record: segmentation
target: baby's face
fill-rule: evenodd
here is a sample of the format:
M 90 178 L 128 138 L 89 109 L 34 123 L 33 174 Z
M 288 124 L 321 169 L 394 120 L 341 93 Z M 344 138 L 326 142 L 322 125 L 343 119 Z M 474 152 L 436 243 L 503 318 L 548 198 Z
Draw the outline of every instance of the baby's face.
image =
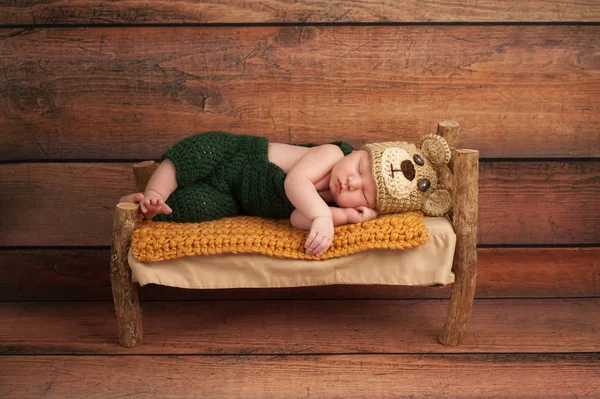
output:
M 375 210 L 376 204 L 376 184 L 372 174 L 371 163 L 369 154 L 364 150 L 359 150 L 351 153 L 336 163 L 332 169 L 329 183 L 329 187 L 336 204 L 341 207 L 353 208 L 361 206 L 366 206 Z

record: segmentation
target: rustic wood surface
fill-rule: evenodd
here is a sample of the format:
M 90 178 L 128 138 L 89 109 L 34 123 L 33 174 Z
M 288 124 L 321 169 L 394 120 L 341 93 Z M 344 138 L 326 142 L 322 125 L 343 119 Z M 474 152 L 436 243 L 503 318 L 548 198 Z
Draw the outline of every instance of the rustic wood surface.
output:
M 447 121 L 443 121 L 438 124 L 436 134 L 444 138 L 448 144 L 453 155 L 447 165 L 442 166 L 437 168 L 438 184 L 452 191 L 453 185 L 453 172 L 454 156 L 453 152 L 456 148 L 456 143 L 460 130 L 460 124 L 455 121 L 449 120 Z M 450 212 L 448 217 L 452 218 L 452 213 Z
M 0 0 L 0 210 L 0 353 L 0 396 L 7 397 L 237 397 L 600 398 L 600 261 L 599 178 L 600 136 L 600 3 L 595 1 L 533 0 L 400 1 L 158 0 L 143 3 L 136 0 Z M 344 138 L 354 144 L 399 138 L 414 141 L 445 119 L 456 119 L 463 127 L 457 147 L 481 151 L 480 244 L 590 244 L 596 247 L 479 248 L 478 284 L 471 323 L 462 346 L 447 349 L 437 342 L 449 301 L 449 292 L 449 288 L 337 286 L 271 290 L 182 290 L 153 286 L 141 288 L 141 299 L 200 299 L 204 302 L 144 302 L 146 343 L 132 350 L 119 346 L 109 279 L 111 214 L 119 197 L 135 189 L 129 161 L 156 159 L 170 144 L 192 133 L 213 129 L 262 134 L 280 142 L 323 142 Z
M 1 29 L 0 124 L 4 129 L 0 142 L 0 160 L 113 159 L 154 159 L 176 141 L 192 133 L 207 130 L 218 130 L 267 135 L 277 142 L 324 142 L 344 138 L 355 144 L 399 138 L 416 141 L 424 133 L 434 133 L 439 120 L 459 120 L 463 130 L 456 147 L 478 149 L 483 157 L 600 157 L 600 72 L 597 49 L 600 45 L 600 26 L 410 26 L 311 26 L 88 28 Z
M 600 297 L 600 248 L 478 248 L 478 271 L 476 298 Z M 110 254 L 108 249 L 19 249 L 0 251 L 0 301 L 111 300 L 111 291 L 108 269 Z M 449 298 L 449 288 L 386 286 L 348 286 L 306 287 L 289 289 L 185 290 L 149 285 L 139 290 L 141 300 L 249 300 L 282 299 L 423 298 Z
M 132 166 L 133 173 L 137 191 L 144 192 L 149 181 L 153 174 L 157 169 L 159 164 L 155 161 L 142 161 L 144 162 L 137 163 Z
M 448 0 L 430 2 L 424 6 L 417 2 L 405 0 L 390 1 L 380 0 L 352 1 L 319 1 L 301 0 L 292 2 L 273 0 L 212 0 L 204 1 L 184 0 L 175 2 L 166 0 L 153 0 L 150 6 L 134 0 L 124 0 L 117 2 L 74 0 L 36 0 L 24 2 L 26 6 L 14 1 L 0 1 L 0 24 L 159 24 L 216 23 L 337 23 L 440 22 L 551 22 L 584 21 L 597 22 L 600 18 L 600 7 L 595 1 L 579 2 L 566 2 L 558 0 L 535 0 L 524 2 L 517 0 L 469 0 L 458 3 Z
M 0 303 L 0 354 L 26 355 L 57 354 L 179 354 L 234 355 L 257 354 L 281 355 L 298 354 L 434 353 L 525 353 L 600 352 L 598 333 L 600 326 L 600 298 L 577 299 L 479 299 L 474 302 L 471 322 L 462 344 L 457 347 L 443 347 L 438 341 L 448 306 L 448 300 L 326 300 L 280 301 L 150 302 L 142 303 L 144 315 L 144 344 L 135 348 L 122 348 L 118 342 L 116 320 L 111 302 Z
M 454 261 L 452 269 L 455 275 L 455 282 L 452 286 L 449 309 L 444 327 L 439 339 L 444 345 L 455 346 L 461 343 L 469 323 L 476 286 L 476 280 L 478 271 L 477 250 L 478 204 L 478 185 L 479 155 L 476 150 L 452 150 L 453 166 L 453 200 L 452 221 L 456 235 L 456 248 L 454 252 Z
M 574 162 L 488 162 L 480 164 L 479 244 L 595 244 L 600 242 L 600 183 L 600 162 Z M 110 222 L 115 205 L 121 196 L 135 190 L 130 164 L 122 163 L 23 163 L 0 165 L 0 209 L 11 209 L 2 219 L 2 229 L 4 234 L 0 234 L 0 245 L 7 246 L 87 246 L 110 245 Z
M 142 343 L 143 330 L 142 325 L 142 315 L 137 292 L 138 285 L 132 282 L 132 272 L 127 261 L 128 252 L 131 245 L 131 237 L 138 219 L 138 206 L 130 203 L 120 203 L 116 207 L 113 217 L 112 232 L 112 243 L 110 265 L 110 274 L 114 306 L 118 324 L 119 342 L 125 347 L 135 347 Z
M 543 297 L 600 297 L 600 248 L 479 248 L 478 253 L 478 269 L 476 298 Z M 19 249 L 0 251 L 0 301 L 111 300 L 111 291 L 108 269 L 110 254 L 108 249 Z M 186 290 L 149 285 L 139 291 L 141 300 L 250 300 L 273 299 L 330 299 L 375 298 L 449 298 L 449 288 L 385 286 L 339 286 L 257 290 L 250 289 L 224 290 Z
M 153 398 L 210 397 L 215 398 L 295 398 L 306 397 L 329 398 L 486 398 L 538 398 L 553 399 L 564 398 L 597 399 L 600 395 L 600 361 L 595 354 L 558 354 L 536 355 L 517 354 L 497 355 L 390 355 L 375 354 L 358 356 L 349 355 L 249 356 L 232 357 L 210 356 L 145 356 L 141 357 L 107 356 L 52 356 L 0 357 L 0 395 L 11 397 L 33 397 L 56 398 L 73 397 L 100 398 L 130 396 Z

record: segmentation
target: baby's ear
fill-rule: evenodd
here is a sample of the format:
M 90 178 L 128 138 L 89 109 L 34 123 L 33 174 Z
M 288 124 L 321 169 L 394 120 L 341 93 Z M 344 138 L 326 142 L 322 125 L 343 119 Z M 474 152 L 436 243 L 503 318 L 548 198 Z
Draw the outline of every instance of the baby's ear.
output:
M 446 164 L 450 161 L 451 155 L 450 147 L 444 139 L 440 136 L 433 134 L 429 134 L 422 137 L 420 143 L 420 149 L 423 153 L 430 161 L 434 166 L 441 166 Z
M 449 212 L 452 208 L 452 196 L 449 190 L 443 188 L 439 188 L 431 193 L 423 203 L 422 210 L 426 215 L 431 216 L 442 216 Z

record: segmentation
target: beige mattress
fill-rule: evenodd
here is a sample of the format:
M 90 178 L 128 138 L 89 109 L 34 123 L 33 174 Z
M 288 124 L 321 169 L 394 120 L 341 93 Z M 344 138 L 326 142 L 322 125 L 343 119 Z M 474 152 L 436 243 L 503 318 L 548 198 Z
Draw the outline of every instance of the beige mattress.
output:
M 425 244 L 415 248 L 403 250 L 371 250 L 348 256 L 323 261 L 280 259 L 261 255 L 247 254 L 229 254 L 206 256 L 194 256 L 157 262 L 140 262 L 135 259 L 130 251 L 128 257 L 133 276 L 133 280 L 141 285 L 154 284 L 184 288 L 206 289 L 229 288 L 278 288 L 343 284 L 421 285 L 444 285 L 454 282 L 454 275 L 451 271 L 456 239 L 451 223 L 445 217 L 425 217 L 425 224 L 429 231 L 429 238 Z

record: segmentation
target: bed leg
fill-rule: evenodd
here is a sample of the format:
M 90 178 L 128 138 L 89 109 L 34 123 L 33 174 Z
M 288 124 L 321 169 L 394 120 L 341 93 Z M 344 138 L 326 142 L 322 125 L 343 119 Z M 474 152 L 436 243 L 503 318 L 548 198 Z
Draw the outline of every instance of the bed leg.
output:
M 457 238 L 453 270 L 455 274 L 455 283 L 453 284 L 448 313 L 444 327 L 439 339 L 442 344 L 449 346 L 455 346 L 460 344 L 469 322 L 476 287 L 477 261 L 476 245 L 477 241 L 478 201 L 478 175 L 479 153 L 474 150 L 455 150 L 453 155 L 454 165 L 453 194 L 454 198 L 453 223 Z
M 113 219 L 112 235 L 113 241 L 111 255 L 110 271 L 112 290 L 118 325 L 119 341 L 123 347 L 135 347 L 142 343 L 142 315 L 137 292 L 137 287 L 132 281 L 131 271 L 127 259 L 128 251 L 130 246 L 131 236 L 137 221 L 137 214 L 138 204 L 120 203 L 116 207 Z

